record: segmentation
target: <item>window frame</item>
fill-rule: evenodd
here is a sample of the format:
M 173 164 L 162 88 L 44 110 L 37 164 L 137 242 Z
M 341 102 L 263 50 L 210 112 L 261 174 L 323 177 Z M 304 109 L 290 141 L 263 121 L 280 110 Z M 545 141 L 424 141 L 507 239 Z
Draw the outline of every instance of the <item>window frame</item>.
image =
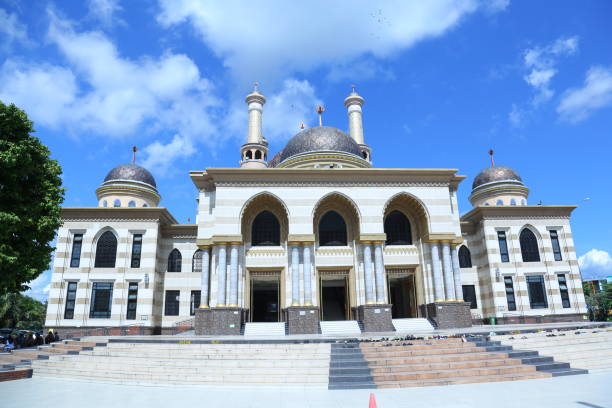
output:
M 105 230 L 99 237 L 96 243 L 96 251 L 94 263 L 94 268 L 113 268 L 116 266 L 116 262 L 118 245 L 118 240 L 116 235 L 110 230 Z M 111 253 L 110 248 L 107 253 L 103 252 L 107 250 L 107 249 L 101 246 L 102 243 L 110 247 L 110 243 L 114 245 L 114 252 L 112 252 L 112 262 L 110 261 L 111 257 Z M 112 242 L 106 243 L 102 240 L 111 236 L 115 240 Z M 103 259 L 102 256 L 107 256 L 109 259 Z
M 562 274 L 557 274 L 557 278 L 559 286 L 559 290 L 563 308 L 571 308 L 571 302 L 569 294 L 569 288 L 566 275 L 565 273 L 560 273 Z
M 348 227 L 345 219 L 340 213 L 334 210 L 329 210 L 322 215 L 318 223 L 318 241 L 320 247 L 341 246 L 348 246 Z M 325 230 L 321 228 L 324 221 L 328 216 L 332 216 L 334 214 L 338 217 L 335 221 L 341 220 L 345 230 L 341 231 L 339 227 L 336 231 L 326 227 Z
M 66 297 L 64 315 L 64 319 L 68 319 L 70 320 L 74 319 L 74 313 L 76 301 L 76 294 L 78 287 L 78 281 L 68 281 L 67 284 Z M 75 286 L 72 289 L 71 286 L 73 285 Z
M 547 296 L 544 275 L 539 274 L 537 275 L 527 275 L 526 280 L 527 290 L 531 309 L 548 309 L 548 298 Z M 540 285 L 542 301 L 536 301 L 533 296 L 538 294 L 535 291 L 535 285 Z
M 508 243 L 507 240 L 506 231 L 500 230 L 497 231 L 498 242 L 500 253 L 501 262 L 504 263 L 510 262 L 509 253 Z
M 529 228 L 523 228 L 519 235 L 519 241 L 521 252 L 522 262 L 526 263 L 529 262 L 541 262 L 541 258 L 539 248 L 538 239 L 535 233 Z
M 512 276 L 503 276 L 504 284 L 508 311 L 516 311 L 517 309 L 515 292 L 514 288 L 514 284 Z
M 164 298 L 164 316 L 179 316 L 180 310 L 180 290 L 166 290 Z M 169 303 L 169 299 L 174 295 L 176 299 Z M 170 306 L 172 308 L 170 311 Z
M 465 245 L 460 245 L 458 252 L 457 250 L 460 268 L 469 268 L 473 267 L 471 256 L 471 252 L 467 246 Z
M 114 282 L 93 282 L 91 296 L 90 305 L 90 309 L 89 318 L 111 318 L 113 294 Z M 108 292 L 108 297 L 107 308 L 104 310 L 96 310 L 98 303 L 97 303 L 99 295 L 101 294 L 97 292 Z M 109 288 L 97 288 L 103 285 L 109 285 Z
M 127 299 L 126 316 L 126 320 L 136 320 L 137 305 L 138 297 L 138 291 L 139 283 L 136 281 L 128 282 L 128 292 Z
M 253 220 L 251 224 L 251 246 L 281 246 L 281 226 L 278 217 L 271 211 L 265 210 L 258 213 Z
M 386 235 L 386 240 L 385 245 L 413 245 L 412 232 L 412 227 L 409 219 L 404 213 L 398 210 L 393 210 L 385 217 L 383 225 L 384 231 Z M 395 218 L 396 223 L 393 223 L 393 218 Z M 401 223 L 405 223 L 405 225 L 401 225 Z
M 80 261 L 82 248 L 83 238 L 84 233 L 77 233 L 73 235 L 71 254 L 70 265 L 71 268 L 78 268 L 80 265 Z
M 142 247 L 143 241 L 143 234 L 137 233 L 132 235 L 132 243 L 131 260 L 130 264 L 131 268 L 140 268 L 141 266 Z
M 167 268 L 167 272 L 176 273 L 182 272 L 182 256 L 181 252 L 177 248 L 173 248 L 173 249 L 168 256 Z
M 562 261 L 563 259 L 562 252 L 559 240 L 558 231 L 556 230 L 549 230 L 554 259 L 556 261 Z

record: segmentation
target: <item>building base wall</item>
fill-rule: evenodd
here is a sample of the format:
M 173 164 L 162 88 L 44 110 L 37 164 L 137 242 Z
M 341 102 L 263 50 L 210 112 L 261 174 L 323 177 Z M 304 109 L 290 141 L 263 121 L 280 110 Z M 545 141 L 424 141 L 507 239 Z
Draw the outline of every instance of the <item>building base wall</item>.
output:
M 115 336 L 138 335 L 156 335 L 161 334 L 162 330 L 161 327 L 148 327 L 135 325 L 133 326 L 113 327 L 79 326 L 45 326 L 43 329 L 43 336 L 46 336 L 49 330 L 53 330 L 54 333 L 57 332 L 61 339 L 91 336 Z
M 312 306 L 292 306 L 284 310 L 285 320 L 287 323 L 287 330 L 288 334 L 319 334 L 319 308 Z
M 356 319 L 362 322 L 364 332 L 393 332 L 395 329 L 392 323 L 392 304 L 379 304 L 377 305 L 363 305 L 359 306 L 355 309 L 356 313 Z
M 244 320 L 244 309 L 235 307 L 219 307 L 217 308 L 203 309 L 197 308 L 194 323 L 195 335 L 240 335 L 242 324 Z
M 527 315 L 517 316 L 505 316 L 496 318 L 498 324 L 531 324 L 546 323 L 569 322 L 582 322 L 589 321 L 587 314 L 582 314 L 578 313 L 576 314 L 538 315 L 540 316 L 535 315 L 531 316 Z M 480 324 L 489 324 L 488 318 L 483 321 L 477 322 Z
M 472 327 L 472 320 L 469 302 L 436 302 L 425 305 L 426 317 L 432 321 L 433 321 L 437 329 L 461 328 Z

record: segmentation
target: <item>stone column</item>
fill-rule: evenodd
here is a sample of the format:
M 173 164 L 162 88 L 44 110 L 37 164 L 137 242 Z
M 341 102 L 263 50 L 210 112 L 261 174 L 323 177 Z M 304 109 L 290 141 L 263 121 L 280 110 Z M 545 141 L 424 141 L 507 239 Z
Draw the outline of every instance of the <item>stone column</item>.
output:
M 445 298 L 446 301 L 455 301 L 455 290 L 453 278 L 453 273 L 451 260 L 450 247 L 450 243 L 446 242 L 442 244 L 443 270 L 444 276 Z
M 202 248 L 202 264 L 201 287 L 201 297 L 200 308 L 208 308 L 209 304 L 209 283 L 210 261 L 210 255 L 209 248 Z
M 431 249 L 432 267 L 434 286 L 434 302 L 444 301 L 443 285 L 442 278 L 442 274 L 440 264 L 439 251 L 439 247 L 438 243 L 433 242 L 435 243 L 431 243 Z
M 232 244 L 230 248 L 230 279 L 229 290 L 229 307 L 237 307 L 238 305 L 238 244 Z
M 217 301 L 216 306 L 221 307 L 225 306 L 226 300 L 226 284 L 227 262 L 226 246 L 223 244 L 219 245 L 218 255 L 217 272 L 218 276 L 217 295 Z
M 304 306 L 312 306 L 312 270 L 310 246 L 307 242 L 303 248 L 303 256 L 304 260 L 303 264 L 304 270 Z
M 385 272 L 383 258 L 383 253 L 382 244 L 376 242 L 374 249 L 375 268 L 376 278 L 376 291 L 377 303 L 381 304 L 385 304 L 385 290 L 384 283 L 385 281 L 384 276 Z
M 457 301 L 463 301 L 463 296 L 461 276 L 460 265 L 459 261 L 458 256 L 457 246 L 453 246 L 451 251 L 453 271 L 455 291 L 455 297 Z
M 291 306 L 299 306 L 299 245 L 291 245 L 291 270 L 292 292 L 292 301 Z
M 374 279 L 372 271 L 372 267 L 371 244 L 367 243 L 363 245 L 363 256 L 364 268 L 365 286 L 366 304 L 373 304 L 376 302 L 374 290 Z

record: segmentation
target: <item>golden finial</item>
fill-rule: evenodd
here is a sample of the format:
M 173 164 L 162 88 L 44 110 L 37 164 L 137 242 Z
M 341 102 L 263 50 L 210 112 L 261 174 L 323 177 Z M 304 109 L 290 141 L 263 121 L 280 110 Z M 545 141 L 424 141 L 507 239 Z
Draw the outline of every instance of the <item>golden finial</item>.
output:
M 254 91 L 257 92 L 258 90 L 259 82 L 255 82 L 253 83 L 254 89 Z
M 301 122 L 299 128 L 303 130 L 304 128 L 305 130 L 305 125 L 302 121 L 302 124 Z
M 317 105 L 316 112 L 318 113 L 319 117 L 319 126 L 323 126 L 322 123 L 322 114 L 325 110 L 325 108 L 323 106 L 319 105 L 318 107 Z
M 493 149 L 489 149 L 488 154 L 489 152 L 491 163 L 491 167 L 495 167 L 494 156 L 494 151 Z
M 132 159 L 132 163 L 135 164 L 136 158 L 136 153 L 138 149 L 137 146 L 133 146 L 132 149 L 133 154 Z

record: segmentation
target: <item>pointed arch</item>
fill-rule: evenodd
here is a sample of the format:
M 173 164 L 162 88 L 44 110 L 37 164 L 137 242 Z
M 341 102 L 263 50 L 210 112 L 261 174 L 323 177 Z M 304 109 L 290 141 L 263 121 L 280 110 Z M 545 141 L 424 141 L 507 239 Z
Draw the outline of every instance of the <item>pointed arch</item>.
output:
M 192 259 L 192 272 L 199 273 L 203 272 L 202 271 L 202 257 L 203 253 L 201 249 L 199 249 L 195 251 L 195 252 Z
M 361 217 L 357 206 L 353 200 L 344 194 L 337 192 L 330 192 L 317 201 L 313 209 L 313 229 L 316 241 L 320 245 L 325 242 L 329 245 L 334 245 L 332 241 L 342 242 L 342 246 L 347 245 L 359 238 L 360 224 Z M 346 238 L 340 237 L 341 225 L 344 221 L 346 232 Z M 322 235 L 321 226 L 325 226 Z M 342 239 L 334 239 L 332 235 L 340 238 Z M 338 215 L 342 221 L 335 215 L 333 213 Z M 323 218 L 327 218 L 323 224 Z
M 461 268 L 471 268 L 472 266 L 471 252 L 470 251 L 465 245 L 463 245 L 459 248 L 458 255 L 460 267 Z
M 175 248 L 169 253 L 168 259 L 167 272 L 181 272 L 182 266 L 182 256 L 179 250 Z
M 117 249 L 117 237 L 113 230 L 107 229 L 100 234 L 96 244 L 96 251 L 94 267 L 99 268 L 115 268 Z
M 540 257 L 539 250 L 538 239 L 532 229 L 525 226 L 520 233 L 519 238 L 521 250 L 522 258 L 523 262 L 540 262 Z
M 384 221 L 384 231 L 386 235 L 386 245 L 412 245 L 413 242 L 410 222 L 404 213 L 398 210 L 394 210 L 385 216 Z
M 404 214 L 411 224 L 412 242 L 417 238 L 429 237 L 430 229 L 430 217 L 427 208 L 420 199 L 407 192 L 401 192 L 394 195 L 388 199 L 383 209 L 383 215 L 385 219 L 393 211 L 398 211 Z
M 288 234 L 289 214 L 288 208 L 282 200 L 277 196 L 269 192 L 264 191 L 253 196 L 246 201 L 242 208 L 240 213 L 241 225 L 241 232 L 244 242 L 248 243 L 252 246 L 257 245 L 283 245 L 286 243 Z M 267 234 L 267 238 L 263 236 L 254 236 L 254 230 L 262 232 L 266 230 L 272 234 Z M 255 224 L 257 220 L 258 225 Z

